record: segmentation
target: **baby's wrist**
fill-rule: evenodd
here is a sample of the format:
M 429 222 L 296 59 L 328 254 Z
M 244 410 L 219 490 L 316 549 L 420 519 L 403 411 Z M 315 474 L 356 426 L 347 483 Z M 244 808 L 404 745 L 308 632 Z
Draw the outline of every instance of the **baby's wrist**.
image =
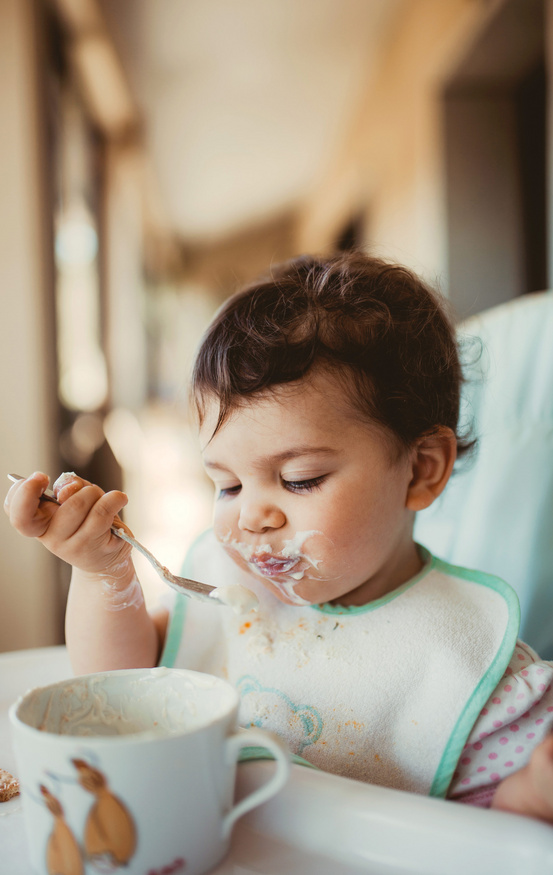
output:
M 73 566 L 73 575 L 78 577 L 80 581 L 84 584 L 96 585 L 100 582 L 108 582 L 112 587 L 124 589 L 136 575 L 134 565 L 131 558 L 127 557 L 119 561 L 110 562 L 106 567 L 88 568 L 84 568 L 77 566 Z
M 106 610 L 113 611 L 119 611 L 130 607 L 139 608 L 144 602 L 143 593 L 132 561 L 128 558 L 113 564 L 101 571 L 90 572 L 75 568 L 74 577 L 82 585 L 95 587 Z
M 140 584 L 137 576 L 133 568 L 133 573 L 130 579 L 126 577 L 122 580 L 108 577 L 101 579 L 100 593 L 103 603 L 105 609 L 109 611 L 119 611 L 131 608 L 135 609 L 141 607 L 144 603 L 144 598 Z

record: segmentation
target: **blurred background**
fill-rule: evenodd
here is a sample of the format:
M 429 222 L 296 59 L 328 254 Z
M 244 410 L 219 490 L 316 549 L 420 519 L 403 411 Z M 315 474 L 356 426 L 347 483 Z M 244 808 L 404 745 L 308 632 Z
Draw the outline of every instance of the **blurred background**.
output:
M 187 380 L 195 348 L 214 309 L 241 284 L 273 264 L 304 251 L 325 252 L 361 246 L 411 266 L 447 294 L 460 319 L 549 284 L 552 264 L 551 103 L 553 0 L 0 0 L 0 100 L 1 454 L 3 474 L 73 470 L 106 488 L 124 488 L 130 499 L 125 518 L 139 539 L 176 572 L 191 541 L 210 523 L 211 489 L 201 470 L 194 431 L 187 412 Z M 61 643 L 69 570 L 33 541 L 23 539 L 4 522 L 0 526 L 0 651 Z M 137 557 L 148 601 L 158 600 L 163 584 Z

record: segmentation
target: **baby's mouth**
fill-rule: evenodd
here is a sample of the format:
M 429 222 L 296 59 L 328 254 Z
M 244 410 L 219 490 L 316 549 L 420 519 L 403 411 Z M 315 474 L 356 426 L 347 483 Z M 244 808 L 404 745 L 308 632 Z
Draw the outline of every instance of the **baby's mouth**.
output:
M 269 578 L 288 574 L 297 566 L 300 561 L 301 557 L 292 557 L 288 558 L 278 557 L 266 553 L 256 555 L 252 555 L 248 562 L 261 574 Z

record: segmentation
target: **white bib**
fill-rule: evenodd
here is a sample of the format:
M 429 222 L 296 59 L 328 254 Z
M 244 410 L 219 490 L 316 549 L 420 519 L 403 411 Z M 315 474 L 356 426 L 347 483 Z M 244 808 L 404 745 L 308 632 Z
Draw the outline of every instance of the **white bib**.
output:
M 501 679 L 514 648 L 519 626 L 518 602 L 512 589 L 500 579 L 448 565 L 427 555 L 428 563 L 419 575 L 390 594 L 361 608 L 339 608 L 328 605 L 301 607 L 284 605 L 248 579 L 247 585 L 260 595 L 260 610 L 237 617 L 230 609 L 198 605 L 190 612 L 184 637 L 182 600 L 172 618 L 163 664 L 177 664 L 217 674 L 234 683 L 241 695 L 240 723 L 270 729 L 285 738 L 293 752 L 321 769 L 376 784 L 444 797 L 468 736 L 484 704 Z M 215 585 L 227 584 L 240 573 L 210 536 L 202 540 L 186 573 Z

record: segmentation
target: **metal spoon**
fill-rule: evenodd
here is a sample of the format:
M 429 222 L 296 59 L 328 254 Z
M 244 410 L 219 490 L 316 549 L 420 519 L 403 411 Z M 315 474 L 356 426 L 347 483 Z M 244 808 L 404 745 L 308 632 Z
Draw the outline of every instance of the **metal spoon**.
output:
M 110 529 L 114 535 L 128 543 L 144 555 L 165 583 L 177 591 L 189 597 L 217 604 L 227 604 L 222 600 L 215 594 L 216 588 L 193 580 L 174 575 L 158 561 L 156 557 L 134 538 L 123 529 L 114 525 Z M 42 495 L 40 499 L 61 505 L 51 490 L 47 489 Z M 8 478 L 14 482 L 26 479 L 20 475 L 9 473 Z M 116 517 L 116 521 L 120 518 Z

